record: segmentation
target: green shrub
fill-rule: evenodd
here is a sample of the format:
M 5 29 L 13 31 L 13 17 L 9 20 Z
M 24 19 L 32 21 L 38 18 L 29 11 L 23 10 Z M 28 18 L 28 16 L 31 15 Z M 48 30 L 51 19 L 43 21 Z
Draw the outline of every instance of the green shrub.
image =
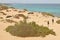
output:
M 45 37 L 46 35 L 53 34 L 51 35 L 56 35 L 54 31 L 49 29 L 46 27 L 37 25 L 35 22 L 26 23 L 21 21 L 20 23 L 17 23 L 13 26 L 8 26 L 6 29 L 6 31 L 10 33 L 11 35 L 19 37 L 40 37 L 38 36 Z
M 54 17 L 55 16 L 50 13 L 44 12 L 42 12 L 42 15 L 45 16 L 45 15 Z
M 60 20 L 57 20 L 56 23 L 60 24 Z

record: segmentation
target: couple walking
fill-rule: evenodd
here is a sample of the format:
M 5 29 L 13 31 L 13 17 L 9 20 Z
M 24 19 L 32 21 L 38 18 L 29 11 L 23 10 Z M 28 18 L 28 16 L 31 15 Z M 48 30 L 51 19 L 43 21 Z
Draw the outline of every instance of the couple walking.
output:
M 47 23 L 49 27 L 50 22 L 48 21 Z M 54 23 L 54 19 L 50 20 L 53 22 L 51 23 Z

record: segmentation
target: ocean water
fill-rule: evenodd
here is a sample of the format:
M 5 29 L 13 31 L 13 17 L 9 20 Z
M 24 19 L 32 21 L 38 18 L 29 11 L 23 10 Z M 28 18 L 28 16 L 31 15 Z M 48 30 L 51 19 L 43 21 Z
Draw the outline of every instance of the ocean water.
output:
M 15 4 L 11 4 L 10 6 L 20 9 L 26 9 L 30 11 L 34 11 L 41 12 L 48 12 L 54 14 L 52 15 L 60 16 L 60 4 L 19 4 L 13 3 Z

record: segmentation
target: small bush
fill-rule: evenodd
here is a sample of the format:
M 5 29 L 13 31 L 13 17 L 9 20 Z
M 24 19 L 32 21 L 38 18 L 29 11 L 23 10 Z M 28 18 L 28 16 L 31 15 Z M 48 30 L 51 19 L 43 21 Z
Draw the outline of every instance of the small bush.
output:
M 4 15 L 6 15 L 6 13 L 2 12 L 0 12 L 1 13 Z
M 4 5 L 1 5 L 0 8 L 0 10 L 4 10 L 8 9 L 8 7 Z
M 24 11 L 29 11 L 26 9 L 24 9 Z
M 28 14 L 35 14 L 33 12 L 29 12 Z
M 57 20 L 56 23 L 60 24 L 60 20 Z
M 15 21 L 8 19 L 6 19 L 7 22 L 12 23 L 17 23 Z
M 56 35 L 54 31 L 49 29 L 46 27 L 37 25 L 35 22 L 26 23 L 21 21 L 20 23 L 17 23 L 13 26 L 8 26 L 6 29 L 6 31 L 10 33 L 11 35 L 19 37 L 40 37 L 38 36 L 45 37 L 46 35 L 53 34 L 51 35 Z
M 20 19 L 19 18 L 19 17 L 23 17 L 24 19 L 28 19 L 27 18 L 25 15 L 21 14 L 16 14 L 15 17 L 16 18 Z
M 16 9 L 13 11 L 18 11 Z
M 8 15 L 10 16 L 6 16 L 6 18 L 9 18 L 13 16 Z
M 55 16 L 50 13 L 44 12 L 42 12 L 42 15 L 45 16 L 45 15 L 54 17 Z
M 3 17 L 0 17 L 0 19 L 3 19 Z

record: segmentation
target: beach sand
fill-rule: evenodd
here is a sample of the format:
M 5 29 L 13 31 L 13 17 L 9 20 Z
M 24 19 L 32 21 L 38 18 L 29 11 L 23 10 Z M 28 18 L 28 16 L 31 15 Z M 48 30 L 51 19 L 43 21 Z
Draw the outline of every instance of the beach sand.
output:
M 2 15 L 1 13 L 0 17 L 4 17 L 3 18 L 4 21 L 1 21 L 3 19 L 0 19 L 0 36 L 0 40 L 60 40 L 60 24 L 57 24 L 56 21 L 59 20 L 60 20 L 60 18 L 56 17 L 47 16 L 47 17 L 42 15 L 40 11 L 40 13 L 38 12 L 34 12 L 34 14 L 28 14 L 29 12 L 30 11 L 20 12 L 21 13 L 17 12 L 21 10 L 16 9 L 18 11 L 14 11 L 15 9 L 7 9 L 12 11 L 7 12 L 6 10 L 2 10 L 2 12 L 6 13 L 8 15 Z M 46 26 L 51 29 L 52 29 L 56 32 L 56 36 L 50 35 L 49 35 L 45 37 L 24 37 L 26 38 L 22 37 L 19 37 L 13 36 L 9 33 L 4 30 L 10 25 L 14 25 L 16 23 L 10 23 L 6 22 L 5 18 L 6 19 L 11 19 L 17 22 L 20 22 L 18 21 L 23 20 L 23 18 L 19 18 L 19 19 L 14 18 L 14 14 L 15 16 L 17 14 L 22 14 L 26 16 L 28 16 L 27 22 L 32 22 L 33 21 L 37 23 L 35 24 Z M 5 17 L 9 15 L 13 16 L 11 18 L 7 18 Z M 51 24 L 47 25 L 47 21 L 51 22 L 49 23 Z M 55 20 L 53 24 L 52 22 L 52 18 L 53 19 Z

